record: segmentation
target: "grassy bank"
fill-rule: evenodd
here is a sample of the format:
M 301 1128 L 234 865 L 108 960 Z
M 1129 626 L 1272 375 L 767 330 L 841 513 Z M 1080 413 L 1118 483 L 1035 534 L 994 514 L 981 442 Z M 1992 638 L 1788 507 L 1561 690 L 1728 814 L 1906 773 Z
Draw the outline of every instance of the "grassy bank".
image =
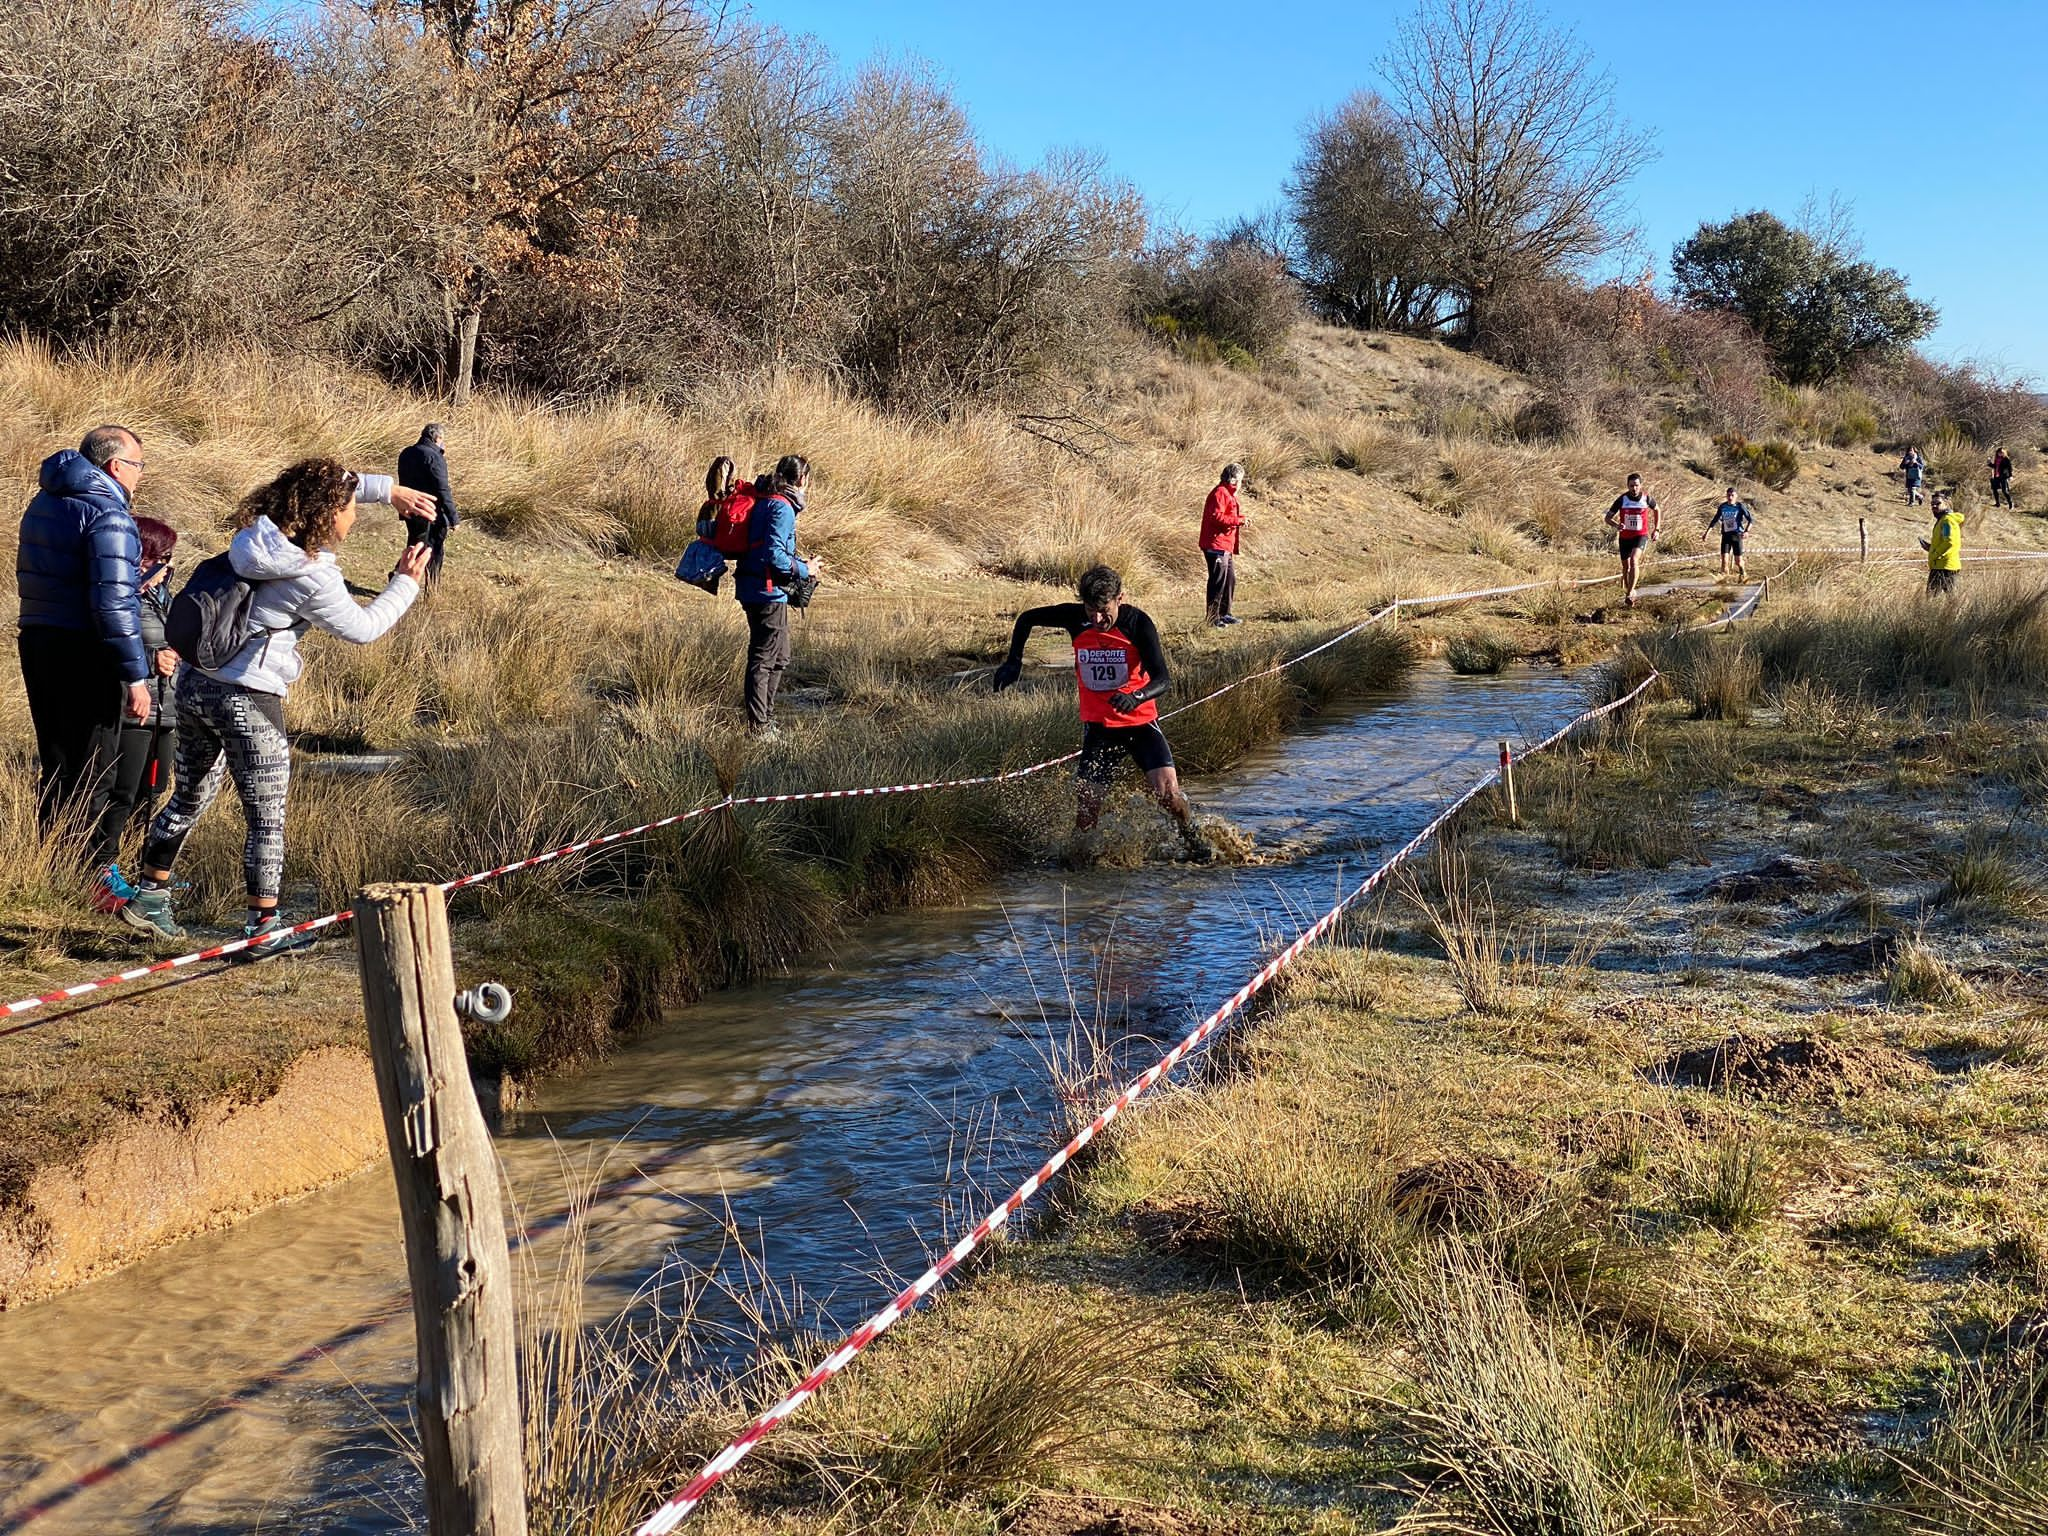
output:
M 2039 916 L 2048 900 L 2041 679 L 1993 690 L 2008 655 L 2048 638 L 2038 593 L 2015 581 L 1956 605 L 1913 601 L 1898 574 L 1871 573 L 1838 592 L 1788 595 L 1744 635 L 1658 647 L 1678 682 L 1636 723 L 1581 751 L 1525 764 L 1522 828 L 1475 813 L 1446 852 L 1310 962 L 1194 1083 L 1123 1123 L 1031 1239 L 1004 1243 L 964 1289 L 906 1325 L 781 1434 L 700 1519 L 715 1531 L 1046 1531 L 1834 1532 L 2001 1536 L 2047 1524 L 2048 1076 Z M 612 1523 L 733 1426 L 742 1405 L 685 1397 L 661 1418 L 605 1436 L 609 1476 L 581 1488 Z M 780 1386 L 792 1362 L 773 1356 L 752 1389 Z

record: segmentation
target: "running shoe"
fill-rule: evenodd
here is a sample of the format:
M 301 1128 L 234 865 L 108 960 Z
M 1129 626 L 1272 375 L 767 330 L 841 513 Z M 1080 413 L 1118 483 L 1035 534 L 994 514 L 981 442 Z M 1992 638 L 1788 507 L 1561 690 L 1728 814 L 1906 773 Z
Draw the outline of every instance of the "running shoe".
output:
M 117 914 L 125 904 L 136 896 L 137 890 L 120 872 L 118 864 L 111 863 L 100 871 L 95 881 L 91 897 L 91 907 L 97 912 L 109 915 Z
M 292 933 L 293 923 L 273 912 L 257 924 L 244 926 L 242 937 L 253 942 L 246 948 L 226 957 L 230 963 L 244 964 L 308 948 L 318 940 L 314 932 Z
M 178 940 L 186 938 L 186 932 L 175 921 L 170 893 L 165 890 L 136 889 L 127 901 L 121 904 L 115 915 L 128 926 L 152 938 Z

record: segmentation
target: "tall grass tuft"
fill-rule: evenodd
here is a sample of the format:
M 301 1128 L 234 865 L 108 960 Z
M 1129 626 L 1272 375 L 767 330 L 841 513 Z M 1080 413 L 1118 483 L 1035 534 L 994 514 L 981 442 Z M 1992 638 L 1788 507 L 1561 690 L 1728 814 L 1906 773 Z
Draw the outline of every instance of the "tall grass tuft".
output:
M 1165 1343 L 1161 1328 L 1073 1314 L 1030 1319 L 988 1359 L 955 1363 L 933 1384 L 919 1386 L 919 1398 L 873 1460 L 873 1471 L 894 1504 L 965 1500 L 1080 1472 L 1113 1459 L 1116 1435 L 1137 1423 L 1138 1401 L 1133 1389 L 1141 1369 Z
M 1421 913 L 1431 935 L 1443 953 L 1461 997 L 1474 1013 L 1495 1018 L 1513 1013 L 1519 993 L 1517 965 L 1499 928 L 1489 888 L 1483 883 L 1473 884 L 1464 854 L 1454 844 L 1438 844 L 1434 869 L 1438 894 L 1433 900 L 1410 881 L 1408 899 Z
M 1470 675 L 1496 675 L 1518 657 L 1519 649 L 1514 637 L 1499 627 L 1480 624 L 1461 630 L 1446 642 L 1446 660 L 1455 672 Z
M 1897 1458 L 1906 1486 L 1905 1527 L 1916 1536 L 2040 1536 L 2048 1531 L 2048 1341 L 2038 1328 L 2016 1350 L 1960 1362 L 1942 1395 L 1939 1415 L 1924 1450 Z
M 1419 1402 L 1408 1416 L 1428 1479 L 1422 1506 L 1403 1520 L 1403 1529 L 1511 1536 L 1620 1536 L 1645 1525 L 1648 1511 L 1628 1483 L 1629 1425 L 1616 1415 L 1608 1387 L 1564 1337 L 1534 1318 L 1523 1295 L 1482 1252 L 1446 1244 L 1398 1288 L 1399 1310 L 1414 1344 Z

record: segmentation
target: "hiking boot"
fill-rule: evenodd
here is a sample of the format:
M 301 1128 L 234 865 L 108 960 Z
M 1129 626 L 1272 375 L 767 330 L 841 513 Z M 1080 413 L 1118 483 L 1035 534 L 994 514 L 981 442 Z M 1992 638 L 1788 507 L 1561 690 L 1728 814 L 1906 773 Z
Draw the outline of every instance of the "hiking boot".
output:
M 249 947 L 226 957 L 230 963 L 244 964 L 308 948 L 317 941 L 314 933 L 291 933 L 292 924 L 273 911 L 257 924 L 245 924 L 242 938 L 254 941 Z
M 170 893 L 161 889 L 134 889 L 132 894 L 114 913 L 126 925 L 152 938 L 174 940 L 184 940 L 188 935 L 175 921 Z
M 121 873 L 117 864 L 111 863 L 99 872 L 92 890 L 90 901 L 93 910 L 106 915 L 115 915 L 137 894 L 137 890 Z

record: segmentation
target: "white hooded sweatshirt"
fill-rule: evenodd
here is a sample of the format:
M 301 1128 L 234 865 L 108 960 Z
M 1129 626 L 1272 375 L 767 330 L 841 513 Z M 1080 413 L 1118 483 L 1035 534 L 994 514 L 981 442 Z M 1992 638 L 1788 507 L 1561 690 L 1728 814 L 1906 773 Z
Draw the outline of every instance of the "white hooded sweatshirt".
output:
M 304 668 L 297 648 L 299 637 L 313 626 L 359 645 L 379 639 L 405 614 L 419 593 L 413 578 L 393 573 L 381 595 L 361 606 L 348 591 L 342 572 L 331 551 L 310 555 L 288 539 L 268 517 L 261 517 L 235 535 L 230 546 L 230 561 L 238 575 L 255 586 L 250 616 L 253 633 L 229 662 L 208 675 L 253 691 L 285 696 Z

